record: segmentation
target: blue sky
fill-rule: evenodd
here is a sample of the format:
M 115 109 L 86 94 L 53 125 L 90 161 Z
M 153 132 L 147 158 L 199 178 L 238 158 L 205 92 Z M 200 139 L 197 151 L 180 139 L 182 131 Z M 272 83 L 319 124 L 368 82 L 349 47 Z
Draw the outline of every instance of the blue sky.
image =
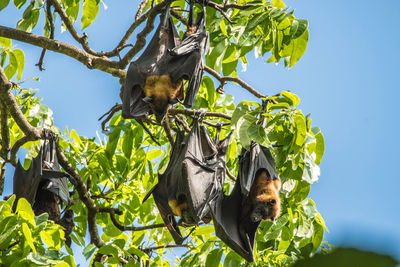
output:
M 350 1 L 302 1 L 286 0 L 286 4 L 295 10 L 295 17 L 309 20 L 310 38 L 305 55 L 291 70 L 285 69 L 282 64 L 264 64 L 265 59 L 251 59 L 246 72 L 239 72 L 239 76 L 264 94 L 272 95 L 284 90 L 290 90 L 301 98 L 301 108 L 304 114 L 312 113 L 313 125 L 320 127 L 325 137 L 325 154 L 321 164 L 320 181 L 312 186 L 310 197 L 315 201 L 330 230 L 324 240 L 336 245 L 354 246 L 389 253 L 400 259 L 400 210 L 400 175 L 397 169 L 399 145 L 399 118 L 398 103 L 400 96 L 398 81 L 400 70 L 397 64 L 400 60 L 398 31 L 400 24 L 398 17 L 399 1 L 391 0 L 383 2 L 354 0 Z M 25 86 L 40 89 L 38 95 L 44 98 L 43 102 L 54 111 L 54 122 L 61 130 L 67 126 L 82 135 L 95 136 L 97 131 L 101 131 L 97 119 L 119 100 L 119 84 L 117 79 L 100 71 L 86 69 L 82 64 L 66 56 L 48 52 L 45 59 L 45 72 L 39 72 L 36 66 L 41 49 L 16 42 L 12 42 L 25 51 L 26 60 L 23 78 L 40 77 L 40 82 L 27 82 Z M 96 50 L 110 50 L 128 27 L 136 12 L 137 2 L 122 0 L 117 4 L 107 1 L 109 8 L 105 10 L 101 8 L 97 19 L 86 31 L 89 36 L 89 44 Z M 21 16 L 11 4 L 0 13 L 0 25 L 14 26 Z M 253 98 L 240 88 L 230 84 L 226 89 L 226 93 L 235 95 L 235 102 Z M 76 44 L 68 34 L 56 31 L 56 39 Z M 8 168 L 6 195 L 11 192 L 12 168 Z

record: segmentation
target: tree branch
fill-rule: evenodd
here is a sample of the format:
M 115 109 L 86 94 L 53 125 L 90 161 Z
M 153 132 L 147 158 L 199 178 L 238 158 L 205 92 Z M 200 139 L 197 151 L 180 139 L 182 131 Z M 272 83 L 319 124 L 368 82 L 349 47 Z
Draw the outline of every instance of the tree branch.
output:
M 14 166 L 18 165 L 17 164 L 17 153 L 20 147 L 24 145 L 26 143 L 30 141 L 34 141 L 36 139 L 26 135 L 21 138 L 17 140 L 11 149 L 10 156 L 10 163 Z
M 55 10 L 60 16 L 62 21 L 71 35 L 77 42 L 81 44 L 82 48 L 88 53 L 95 56 L 100 56 L 98 57 L 104 56 L 104 53 L 98 53 L 90 48 L 88 44 L 87 39 L 88 39 L 86 34 L 83 34 L 83 36 L 81 36 L 77 33 L 68 17 L 66 13 L 60 4 L 60 3 L 54 0 L 46 0 L 49 1 L 54 6 Z
M 142 13 L 145 7 L 149 0 L 143 0 L 141 4 L 140 4 L 137 12 L 135 16 L 135 21 L 137 21 Z
M 53 40 L 40 36 L 4 26 L 0 26 L 0 36 L 3 37 L 9 38 L 34 45 L 40 47 L 45 48 L 52 51 L 64 54 L 73 58 L 77 60 L 85 65 L 90 69 L 98 69 L 111 74 L 116 77 L 125 78 L 127 72 L 123 69 L 127 65 L 121 67 L 119 62 L 113 61 L 107 58 L 94 56 L 87 53 L 74 46 L 59 41 Z
M 0 98 L 4 104 L 6 104 L 8 110 L 11 115 L 14 119 L 17 124 L 24 133 L 26 135 L 36 139 L 36 140 L 41 138 L 43 134 L 42 131 L 37 129 L 30 124 L 25 117 L 18 106 L 17 102 L 11 92 L 12 84 L 7 78 L 2 68 L 0 66 Z
M 57 141 L 56 148 L 57 156 L 60 164 L 64 169 L 68 173 L 73 176 L 77 184 L 76 189 L 78 193 L 79 197 L 88 209 L 88 225 L 91 242 L 98 247 L 104 246 L 104 242 L 101 239 L 99 235 L 96 223 L 96 216 L 99 209 L 96 205 L 94 201 L 90 198 L 89 193 L 84 183 L 82 178 L 78 172 L 71 164 L 67 159 Z
M 238 78 L 227 76 L 222 76 L 217 72 L 211 68 L 205 65 L 203 65 L 205 71 L 206 71 L 213 76 L 218 80 L 222 83 L 221 84 L 225 83 L 226 81 L 230 81 L 238 83 L 240 86 L 247 90 L 254 95 L 259 98 L 265 98 L 266 96 L 260 93 L 251 86 L 246 83 L 242 80 Z
M 173 146 L 174 142 L 174 137 L 171 131 L 170 124 L 169 126 L 168 114 L 169 110 L 165 116 L 164 120 L 162 122 L 162 126 L 163 126 L 167 137 L 171 145 L 171 147 Z
M 160 13 L 163 8 L 167 5 L 169 1 L 163 1 L 155 6 L 144 15 L 136 21 L 134 23 L 131 27 L 135 28 L 142 23 L 141 18 L 144 17 L 148 19 L 144 28 L 141 32 L 137 34 L 136 42 L 135 44 L 120 61 L 121 65 L 121 67 L 125 68 L 136 54 L 145 46 L 146 42 L 146 38 L 149 33 L 153 30 L 154 26 L 154 22 L 156 15 Z M 131 28 L 127 31 L 130 32 Z M 121 44 L 120 42 L 119 47 Z
M 147 226 L 136 227 L 130 226 L 124 226 L 122 225 L 116 220 L 115 215 L 115 210 L 110 210 L 109 212 L 110 218 L 113 223 L 119 230 L 124 231 L 141 231 L 145 230 L 158 228 L 165 227 L 165 225 L 164 223 L 160 224 L 155 224 Z M 118 215 L 122 215 L 122 213 Z
M 122 109 L 122 105 L 117 103 L 112 107 L 112 108 L 98 119 L 99 121 L 105 117 L 107 115 L 106 119 L 103 120 L 101 124 L 101 127 L 103 131 L 107 131 L 106 127 L 105 126 L 108 121 L 113 117 L 115 113 Z
M 4 188 L 5 173 L 6 169 L 5 167 L 6 162 L 4 162 L 1 164 L 0 173 L 0 195 L 2 195 Z
M 6 106 L 4 103 L 0 103 L 0 110 L 1 130 L 1 144 L 0 157 L 4 159 L 5 161 L 8 159 L 8 155 L 10 148 L 10 136 L 9 131 L 8 112 Z
M 190 116 L 191 116 L 199 114 L 199 111 L 197 110 L 192 110 L 182 109 L 172 108 L 168 111 L 171 115 L 182 114 Z M 224 118 L 230 120 L 233 118 L 231 116 L 224 113 L 216 112 L 204 112 L 204 116 L 213 117 L 217 117 Z

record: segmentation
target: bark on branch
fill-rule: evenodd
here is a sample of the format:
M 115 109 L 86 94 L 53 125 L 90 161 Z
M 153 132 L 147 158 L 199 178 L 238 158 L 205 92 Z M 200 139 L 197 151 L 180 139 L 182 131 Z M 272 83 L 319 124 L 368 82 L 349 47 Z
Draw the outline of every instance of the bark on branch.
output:
M 265 98 L 266 96 L 260 93 L 251 86 L 242 80 L 238 78 L 227 76 L 222 76 L 217 72 L 211 68 L 205 65 L 203 66 L 204 70 L 213 76 L 219 81 L 223 84 L 227 81 L 235 82 L 258 98 Z
M 69 56 L 77 60 L 85 65 L 90 69 L 98 69 L 111 74 L 116 77 L 125 78 L 127 72 L 123 69 L 126 65 L 122 67 L 120 66 L 119 62 L 113 61 L 107 58 L 94 56 L 87 53 L 74 46 L 59 41 L 53 40 L 40 36 L 4 26 L 0 26 L 0 36 L 16 40 L 27 43 Z

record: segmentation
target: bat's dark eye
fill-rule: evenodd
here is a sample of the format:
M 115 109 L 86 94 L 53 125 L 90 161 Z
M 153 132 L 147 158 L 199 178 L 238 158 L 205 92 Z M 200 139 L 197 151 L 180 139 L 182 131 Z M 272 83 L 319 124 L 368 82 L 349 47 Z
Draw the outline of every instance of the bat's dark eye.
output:
M 274 205 L 275 203 L 276 205 L 276 200 L 272 199 L 271 201 L 270 199 L 270 204 Z

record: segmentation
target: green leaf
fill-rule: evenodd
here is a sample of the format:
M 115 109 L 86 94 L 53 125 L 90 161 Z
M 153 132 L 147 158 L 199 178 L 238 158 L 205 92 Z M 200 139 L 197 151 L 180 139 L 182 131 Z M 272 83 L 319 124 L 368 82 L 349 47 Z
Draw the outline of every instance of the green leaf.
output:
M 36 253 L 36 249 L 33 243 L 31 232 L 27 224 L 26 223 L 22 223 L 22 230 L 25 240 L 29 246 L 32 250 L 35 255 Z
M 120 136 L 121 129 L 119 128 L 115 128 L 108 137 L 108 141 L 106 146 L 106 150 L 105 151 L 107 155 L 109 160 L 111 160 L 113 155 L 114 155 Z
M 89 245 L 85 247 L 82 253 L 85 257 L 87 261 L 93 254 L 96 250 L 97 248 L 94 244 L 90 243 Z
M 17 24 L 17 29 L 20 30 L 27 32 L 31 32 L 32 30 L 36 25 L 38 21 L 39 17 L 39 9 L 33 9 L 33 5 L 29 5 L 25 11 L 24 12 L 23 17 Z
M 291 39 L 296 39 L 303 35 L 304 33 L 307 29 L 308 25 L 308 21 L 306 20 L 295 20 L 297 19 L 293 20 L 292 25 L 290 31 L 290 35 Z
M 11 48 L 12 43 L 11 40 L 11 39 L 3 37 L 0 37 L 0 46 L 7 48 Z
M 324 154 L 325 146 L 323 134 L 321 132 L 320 128 L 316 127 L 313 127 L 311 130 L 316 140 L 316 146 L 315 151 L 316 155 L 315 164 L 319 165 L 321 161 Z
M 115 237 L 120 235 L 122 232 L 112 224 L 107 225 L 104 229 L 103 228 L 104 233 L 111 237 Z
M 221 20 L 220 23 L 220 28 L 222 32 L 225 36 L 228 36 L 227 29 L 226 31 L 226 26 L 224 20 Z
M 43 213 L 38 216 L 35 216 L 35 222 L 37 226 L 41 224 L 42 223 L 47 222 L 49 216 L 48 213 Z
M 13 0 L 14 4 L 18 9 L 24 5 L 26 1 L 27 0 Z
M 210 267 L 218 267 L 220 264 L 220 262 L 222 255 L 223 252 L 222 249 L 216 249 L 212 251 L 207 255 L 206 264 L 205 266 Z
M 50 248 L 54 248 L 56 244 L 56 242 L 53 238 L 50 232 L 46 231 L 41 231 L 40 234 L 40 236 L 43 242 Z
M 323 239 L 324 235 L 324 229 L 321 225 L 317 223 L 313 223 L 314 229 L 312 239 L 313 248 L 313 252 L 316 252 L 319 248 Z
M 226 255 L 223 266 L 226 267 L 237 267 L 241 266 L 241 262 L 244 260 L 236 253 L 237 252 L 231 251 Z
M 307 47 L 309 36 L 309 32 L 307 29 L 300 37 L 292 41 L 293 43 L 293 51 L 290 57 L 290 64 L 289 68 L 290 68 L 295 65 L 295 64 L 303 55 L 304 54 Z
M 290 245 L 291 244 L 292 232 L 288 227 L 284 226 L 282 229 L 281 236 L 278 248 L 278 251 L 285 251 Z
M 280 8 L 284 8 L 285 6 L 285 4 L 280 0 L 272 0 L 272 6 L 275 7 Z
M 133 147 L 133 138 L 134 140 L 133 131 L 131 130 L 127 131 L 125 131 L 123 136 L 122 147 L 123 152 L 126 158 L 129 159 L 131 158 Z
M 161 149 L 153 149 L 149 151 L 148 151 L 146 155 L 146 158 L 151 161 L 152 160 L 153 160 L 158 157 L 162 155 L 162 153 Z
M 260 125 L 254 124 L 252 124 L 248 129 L 248 135 L 250 140 L 253 140 L 258 143 L 264 145 L 269 142 L 268 141 L 267 136 L 266 129 Z
M 10 52 L 9 54 L 8 52 L 9 58 L 9 65 L 5 67 L 4 71 L 6 75 L 9 80 L 14 76 L 17 71 L 18 67 L 18 62 L 14 54 Z
M 10 244 L 11 240 L 13 239 L 16 234 L 17 231 L 20 226 L 17 221 L 17 220 L 14 216 L 10 216 L 0 222 L 0 227 L 1 225 L 0 232 L 3 232 L 0 236 L 0 250 L 7 248 Z
M 106 255 L 111 255 L 115 257 L 118 257 L 118 249 L 111 245 L 107 245 L 102 247 L 98 250 L 98 254 L 99 253 Z
M 6 7 L 8 6 L 10 0 L 0 0 L 0 11 Z
M 36 226 L 35 220 L 35 216 L 30 204 L 25 198 L 20 198 L 18 201 L 17 205 L 16 212 L 19 216 L 29 222 L 32 226 Z
M 302 147 L 307 133 L 306 127 L 306 123 L 304 115 L 299 112 L 294 115 L 294 119 L 296 127 L 296 138 L 295 143 L 300 147 Z
M 139 256 L 142 260 L 149 260 L 149 256 L 144 252 L 143 251 L 138 249 L 138 248 L 131 246 L 128 250 L 129 253 Z
M 216 97 L 216 91 L 214 85 L 214 84 L 211 78 L 207 76 L 203 76 L 203 81 L 202 79 L 203 85 L 204 86 L 205 86 L 207 90 L 207 94 L 208 102 L 210 108 L 212 107 L 215 101 Z
M 300 102 L 300 98 L 296 95 L 288 91 L 284 91 L 280 93 L 280 95 L 290 100 L 291 101 L 291 105 L 294 107 L 296 107 Z
M 99 9 L 99 0 L 84 0 L 83 8 L 83 12 L 81 21 L 82 25 L 82 30 L 89 26 L 92 23 L 96 17 L 98 13 Z
M 240 118 L 237 123 L 237 128 L 239 139 L 241 143 L 244 147 L 249 147 L 252 140 L 249 135 L 248 132 L 249 128 L 258 120 L 255 117 L 249 114 L 246 114 Z
M 23 51 L 20 49 L 15 49 L 10 52 L 15 56 L 17 63 L 17 69 L 18 71 L 17 80 L 20 80 L 22 76 L 22 74 L 24 67 L 25 60 Z

